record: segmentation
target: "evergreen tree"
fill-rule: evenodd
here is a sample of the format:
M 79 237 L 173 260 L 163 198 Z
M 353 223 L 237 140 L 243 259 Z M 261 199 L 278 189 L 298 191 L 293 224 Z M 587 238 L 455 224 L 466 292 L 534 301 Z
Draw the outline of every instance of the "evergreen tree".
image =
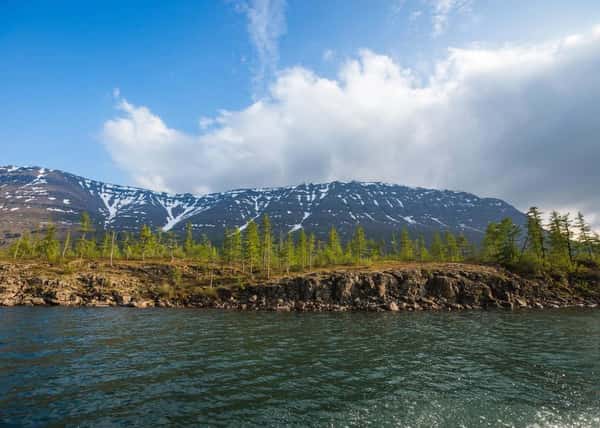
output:
M 151 230 L 149 226 L 143 225 L 140 231 L 139 239 L 139 243 L 142 259 L 144 261 L 146 257 L 152 250 L 154 246 L 154 238 Z
M 462 232 L 457 238 L 457 243 L 459 251 L 459 261 L 463 261 L 468 260 L 472 258 L 474 254 L 474 249 L 472 245 Z
M 232 233 L 231 240 L 231 257 L 233 265 L 240 264 L 244 261 L 242 260 L 243 254 L 243 249 L 241 232 L 239 228 L 235 228 Z
M 568 253 L 569 261 L 572 266 L 573 263 L 573 253 L 572 242 L 574 237 L 572 229 L 572 223 L 570 219 L 570 213 L 561 216 L 561 227 L 563 231 L 563 236 L 564 234 Z
M 308 246 L 307 237 L 304 229 L 301 229 L 299 234 L 298 247 L 297 251 L 298 255 L 297 255 L 300 268 L 304 271 L 308 263 Z
M 434 261 L 438 262 L 442 262 L 446 261 L 446 256 L 445 247 L 442 241 L 440 234 L 436 231 L 433 236 L 433 240 L 431 246 L 431 256 Z
M 591 227 L 587 224 L 583 215 L 580 211 L 577 216 L 576 224 L 575 226 L 578 232 L 578 241 L 581 248 L 580 251 L 591 260 L 595 259 L 594 258 L 594 242 Z
M 281 258 L 285 271 L 289 276 L 290 269 L 294 263 L 295 253 L 295 247 L 293 238 L 291 233 L 288 233 L 283 244 L 281 248 Z
M 510 218 L 504 218 L 499 225 L 500 233 L 500 240 L 499 257 L 497 262 L 505 266 L 511 266 L 518 260 L 519 252 L 517 244 L 520 234 L 520 227 L 514 223 Z
M 415 247 L 416 249 L 417 257 L 420 262 L 425 262 L 430 261 L 431 257 L 427 248 L 425 240 L 423 236 L 421 235 L 416 241 Z
M 41 241 L 40 252 L 48 261 L 52 262 L 56 261 L 59 257 L 60 253 L 60 244 L 56 236 L 56 228 L 52 223 L 46 226 L 44 238 Z
M 497 263 L 499 258 L 500 251 L 501 245 L 501 236 L 499 223 L 491 222 L 487 226 L 482 245 L 482 260 L 486 262 L 490 262 Z
M 265 214 L 263 217 L 262 231 L 263 235 L 261 243 L 262 254 L 263 264 L 263 269 L 266 273 L 267 278 L 270 278 L 273 255 L 273 240 L 271 224 L 269 217 Z
M 122 245 L 124 254 L 127 260 L 129 260 L 133 257 L 134 251 L 134 244 L 130 233 L 125 233 L 124 236 Z
M 316 238 L 314 234 L 315 233 L 311 233 L 308 240 L 308 250 L 307 248 L 308 263 L 309 269 L 312 270 L 315 253 L 315 250 Z
M 531 207 L 527 213 L 527 226 L 526 247 L 526 251 L 533 257 L 534 261 L 540 262 L 541 264 L 545 263 L 546 255 L 544 232 L 542 222 L 542 215 L 537 207 Z
M 186 232 L 184 244 L 184 252 L 186 256 L 190 258 L 194 256 L 195 242 L 194 243 L 193 232 L 193 227 L 190 221 L 186 225 Z
M 341 261 L 343 254 L 342 247 L 338 235 L 337 231 L 335 227 L 331 227 L 329 234 L 327 247 L 326 252 L 329 265 L 330 264 L 337 264 Z
M 245 258 L 248 265 L 250 274 L 252 274 L 255 267 L 258 266 L 260 258 L 260 242 L 258 228 L 257 224 L 252 220 L 250 220 L 247 225 L 246 229 L 245 238 Z
M 93 232 L 93 229 L 91 219 L 87 212 L 83 212 L 81 216 L 80 223 L 79 231 L 81 235 L 77 247 L 80 258 L 91 255 L 92 251 L 95 246 L 95 240 L 93 244 L 89 243 L 86 238 L 88 233 Z
M 103 258 L 107 258 L 110 256 L 111 246 L 111 237 L 108 231 L 106 231 L 103 236 L 103 239 L 100 251 L 101 251 L 101 257 Z
M 367 258 L 367 249 L 365 231 L 360 225 L 356 227 L 353 238 L 349 246 L 351 251 L 351 255 L 354 259 L 356 264 L 360 263 Z
M 415 253 L 412 240 L 411 239 L 407 228 L 405 227 L 401 230 L 400 239 L 400 251 L 399 256 L 401 261 L 410 261 L 414 260 L 414 253 Z
M 448 230 L 445 234 L 445 253 L 447 256 L 447 260 L 451 262 L 459 262 L 461 259 L 460 252 L 457 241 L 454 235 Z
M 562 215 L 555 211 L 554 210 L 551 214 L 548 226 L 549 256 L 550 262 L 553 267 L 560 270 L 570 270 L 571 265 L 570 264 L 568 238 L 565 233 Z
M 174 262 L 176 253 L 179 245 L 178 243 L 177 236 L 173 231 L 169 231 L 167 234 L 167 249 L 168 249 L 171 262 L 172 263 Z

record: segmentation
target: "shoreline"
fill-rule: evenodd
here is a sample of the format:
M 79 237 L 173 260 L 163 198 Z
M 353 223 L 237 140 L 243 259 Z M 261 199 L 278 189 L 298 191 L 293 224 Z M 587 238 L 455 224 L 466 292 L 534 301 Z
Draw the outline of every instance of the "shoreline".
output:
M 388 311 L 394 312 L 483 310 L 490 309 L 600 308 L 600 284 L 593 279 L 574 286 L 565 281 L 547 278 L 527 279 L 496 267 L 462 264 L 418 264 L 402 263 L 360 268 L 339 268 L 276 278 L 269 281 L 257 279 L 237 279 L 238 283 L 206 287 L 206 277 L 194 264 L 153 262 L 120 263 L 113 266 L 96 262 L 86 262 L 75 267 L 60 267 L 35 263 L 20 263 L 0 262 L 0 307 L 23 306 L 122 307 L 143 308 L 157 307 L 178 308 L 204 308 L 247 311 L 313 312 Z M 222 271 L 218 280 L 230 279 Z

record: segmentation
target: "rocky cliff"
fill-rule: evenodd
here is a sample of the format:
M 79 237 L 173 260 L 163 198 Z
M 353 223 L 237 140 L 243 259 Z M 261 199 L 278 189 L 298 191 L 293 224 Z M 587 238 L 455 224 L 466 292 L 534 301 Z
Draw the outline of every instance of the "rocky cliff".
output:
M 161 307 L 190 307 L 247 310 L 312 311 L 345 311 L 349 310 L 380 311 L 458 310 L 499 308 L 514 309 L 520 308 L 597 307 L 600 302 L 600 285 L 596 277 L 576 286 L 554 280 L 529 280 L 499 269 L 481 266 L 448 264 L 386 266 L 381 269 L 365 268 L 315 272 L 303 275 L 275 279 L 269 282 L 247 280 L 233 285 L 201 286 L 197 279 L 206 274 L 198 271 L 194 265 L 146 264 L 120 264 L 113 267 L 97 263 L 89 263 L 67 268 L 21 263 L 0 263 L 0 306 L 32 305 Z

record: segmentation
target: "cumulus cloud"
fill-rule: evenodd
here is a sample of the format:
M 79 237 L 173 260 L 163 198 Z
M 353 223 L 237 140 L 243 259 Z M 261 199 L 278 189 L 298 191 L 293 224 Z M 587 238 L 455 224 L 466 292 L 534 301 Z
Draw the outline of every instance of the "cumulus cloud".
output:
M 246 2 L 240 2 L 236 4 L 238 10 L 246 14 L 248 22 L 248 31 L 252 45 L 256 51 L 257 61 L 254 72 L 254 87 L 255 93 L 260 95 L 264 90 L 265 80 L 274 75 L 276 70 L 279 57 L 278 41 L 281 36 L 285 34 L 286 30 L 285 10 L 286 4 L 285 0 L 250 0 Z
M 600 34 L 596 32 L 534 46 L 506 46 L 495 49 L 450 49 L 446 58 L 438 62 L 432 75 L 422 77 L 385 56 L 366 50 L 341 66 L 337 79 L 326 79 L 300 66 L 280 72 L 264 98 L 239 111 L 224 111 L 208 122 L 212 125 L 192 136 L 172 128 L 146 107 L 136 106 L 119 97 L 117 116 L 104 124 L 103 139 L 114 160 L 142 186 L 169 191 L 202 193 L 240 187 L 296 184 L 305 181 L 354 180 L 381 180 L 409 185 L 466 190 L 483 195 L 501 197 L 524 209 L 533 204 L 546 208 L 581 210 L 589 214 L 600 213 L 600 198 L 596 190 L 600 179 L 600 72 Z

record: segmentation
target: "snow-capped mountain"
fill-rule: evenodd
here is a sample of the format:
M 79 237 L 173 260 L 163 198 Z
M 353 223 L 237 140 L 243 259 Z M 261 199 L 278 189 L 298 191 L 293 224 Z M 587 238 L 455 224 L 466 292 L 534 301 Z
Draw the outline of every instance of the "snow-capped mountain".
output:
M 298 231 L 302 228 L 321 237 L 325 236 L 331 226 L 335 226 L 343 237 L 349 236 L 357 224 L 361 224 L 369 236 L 376 238 L 386 238 L 405 227 L 415 233 L 422 233 L 427 237 L 437 230 L 463 233 L 476 241 L 480 240 L 488 223 L 510 216 L 517 224 L 524 224 L 526 217 L 514 207 L 499 199 L 481 198 L 469 193 L 408 187 L 394 184 L 355 182 L 335 182 L 316 184 L 303 184 L 290 187 L 236 190 L 199 196 L 188 194 L 171 195 L 132 187 L 114 185 L 91 180 L 61 171 L 35 167 L 0 167 L 0 231 L 5 238 L 23 230 L 37 228 L 43 223 L 52 222 L 63 228 L 76 228 L 82 211 L 89 212 L 98 229 L 137 231 L 144 224 L 167 231 L 182 232 L 188 222 L 198 234 L 204 233 L 212 239 L 221 239 L 225 227 L 238 227 L 243 229 L 251 219 L 259 220 L 263 214 L 269 214 L 276 234 Z

